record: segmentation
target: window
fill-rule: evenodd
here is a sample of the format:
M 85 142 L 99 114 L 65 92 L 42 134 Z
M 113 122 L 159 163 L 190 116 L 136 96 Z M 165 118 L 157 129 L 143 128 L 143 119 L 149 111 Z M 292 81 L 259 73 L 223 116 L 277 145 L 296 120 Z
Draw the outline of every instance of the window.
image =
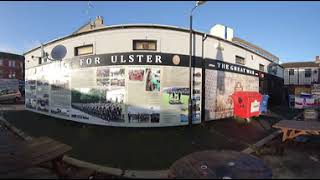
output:
M 311 77 L 311 69 L 305 69 L 305 77 Z
M 289 69 L 289 75 L 294 75 L 294 69 Z
M 3 65 L 3 61 L 4 60 L 0 59 L 0 65 Z
M 235 60 L 236 64 L 246 65 L 245 64 L 245 58 L 239 56 L 235 56 Z
M 265 70 L 264 66 L 265 65 L 259 64 L 259 70 L 264 72 L 264 68 Z
M 12 67 L 15 67 L 16 63 L 15 61 L 12 61 Z
M 92 45 L 88 45 L 77 47 L 75 49 L 75 56 L 87 55 L 92 54 L 93 54 L 93 45 L 91 44 Z
M 150 50 L 155 51 L 157 47 L 156 46 L 157 41 L 155 40 L 133 40 L 133 50 Z
M 251 54 L 251 59 L 254 60 L 253 54 L 252 56 Z

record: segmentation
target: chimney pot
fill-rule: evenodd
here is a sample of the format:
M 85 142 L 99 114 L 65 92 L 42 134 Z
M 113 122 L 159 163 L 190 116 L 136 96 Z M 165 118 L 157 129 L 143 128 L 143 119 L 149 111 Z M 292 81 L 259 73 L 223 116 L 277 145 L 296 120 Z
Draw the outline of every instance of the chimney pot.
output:
M 95 22 L 96 25 L 103 25 L 103 17 L 101 16 L 97 16 Z
M 316 56 L 315 62 L 320 64 L 320 56 Z

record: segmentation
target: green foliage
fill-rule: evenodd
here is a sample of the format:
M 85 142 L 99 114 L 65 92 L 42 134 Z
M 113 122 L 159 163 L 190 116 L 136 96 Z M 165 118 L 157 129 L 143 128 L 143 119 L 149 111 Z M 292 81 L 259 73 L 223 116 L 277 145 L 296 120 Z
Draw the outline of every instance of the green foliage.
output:
M 92 103 L 101 102 L 105 102 L 106 98 L 106 94 L 104 90 L 98 89 L 90 89 L 89 93 L 81 93 L 80 91 L 73 89 L 71 94 L 72 98 L 72 102 L 75 103 Z

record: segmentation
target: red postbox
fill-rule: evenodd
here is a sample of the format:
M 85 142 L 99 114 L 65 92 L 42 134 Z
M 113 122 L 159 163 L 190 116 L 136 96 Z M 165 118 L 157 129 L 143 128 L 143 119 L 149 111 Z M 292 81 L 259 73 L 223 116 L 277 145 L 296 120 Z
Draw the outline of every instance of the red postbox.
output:
M 261 115 L 260 114 L 260 105 L 262 100 L 262 96 L 259 92 L 247 91 L 238 91 L 232 94 L 232 98 L 234 103 L 234 116 L 242 118 L 248 118 Z

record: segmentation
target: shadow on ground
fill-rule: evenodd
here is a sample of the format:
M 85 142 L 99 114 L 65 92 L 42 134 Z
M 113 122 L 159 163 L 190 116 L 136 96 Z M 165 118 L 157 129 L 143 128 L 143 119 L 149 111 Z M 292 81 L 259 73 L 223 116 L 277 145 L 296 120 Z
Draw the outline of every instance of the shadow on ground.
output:
M 227 119 L 216 121 L 211 121 L 204 126 L 196 125 L 191 128 L 187 127 L 153 128 L 122 128 L 87 125 L 70 121 L 55 118 L 26 111 L 7 111 L 4 116 L 9 122 L 29 135 L 37 137 L 42 136 L 47 136 L 72 146 L 72 151 L 67 155 L 81 160 L 108 166 L 125 169 L 147 170 L 156 169 L 167 169 L 173 162 L 186 155 L 197 151 L 208 150 L 234 150 L 239 151 L 244 149 L 258 141 L 273 131 L 270 124 L 281 119 L 266 117 L 262 117 L 248 124 L 234 119 Z
M 312 135 L 307 142 L 300 142 L 290 141 L 283 143 L 281 141 L 281 137 L 279 137 L 265 145 L 260 151 L 265 152 L 257 155 L 264 160 L 268 166 L 272 168 L 273 172 L 273 179 L 316 179 L 320 178 L 320 151 L 319 153 L 320 145 L 320 138 L 316 136 L 312 137 Z M 269 153 L 271 152 L 275 152 L 274 148 L 282 148 L 283 153 Z

